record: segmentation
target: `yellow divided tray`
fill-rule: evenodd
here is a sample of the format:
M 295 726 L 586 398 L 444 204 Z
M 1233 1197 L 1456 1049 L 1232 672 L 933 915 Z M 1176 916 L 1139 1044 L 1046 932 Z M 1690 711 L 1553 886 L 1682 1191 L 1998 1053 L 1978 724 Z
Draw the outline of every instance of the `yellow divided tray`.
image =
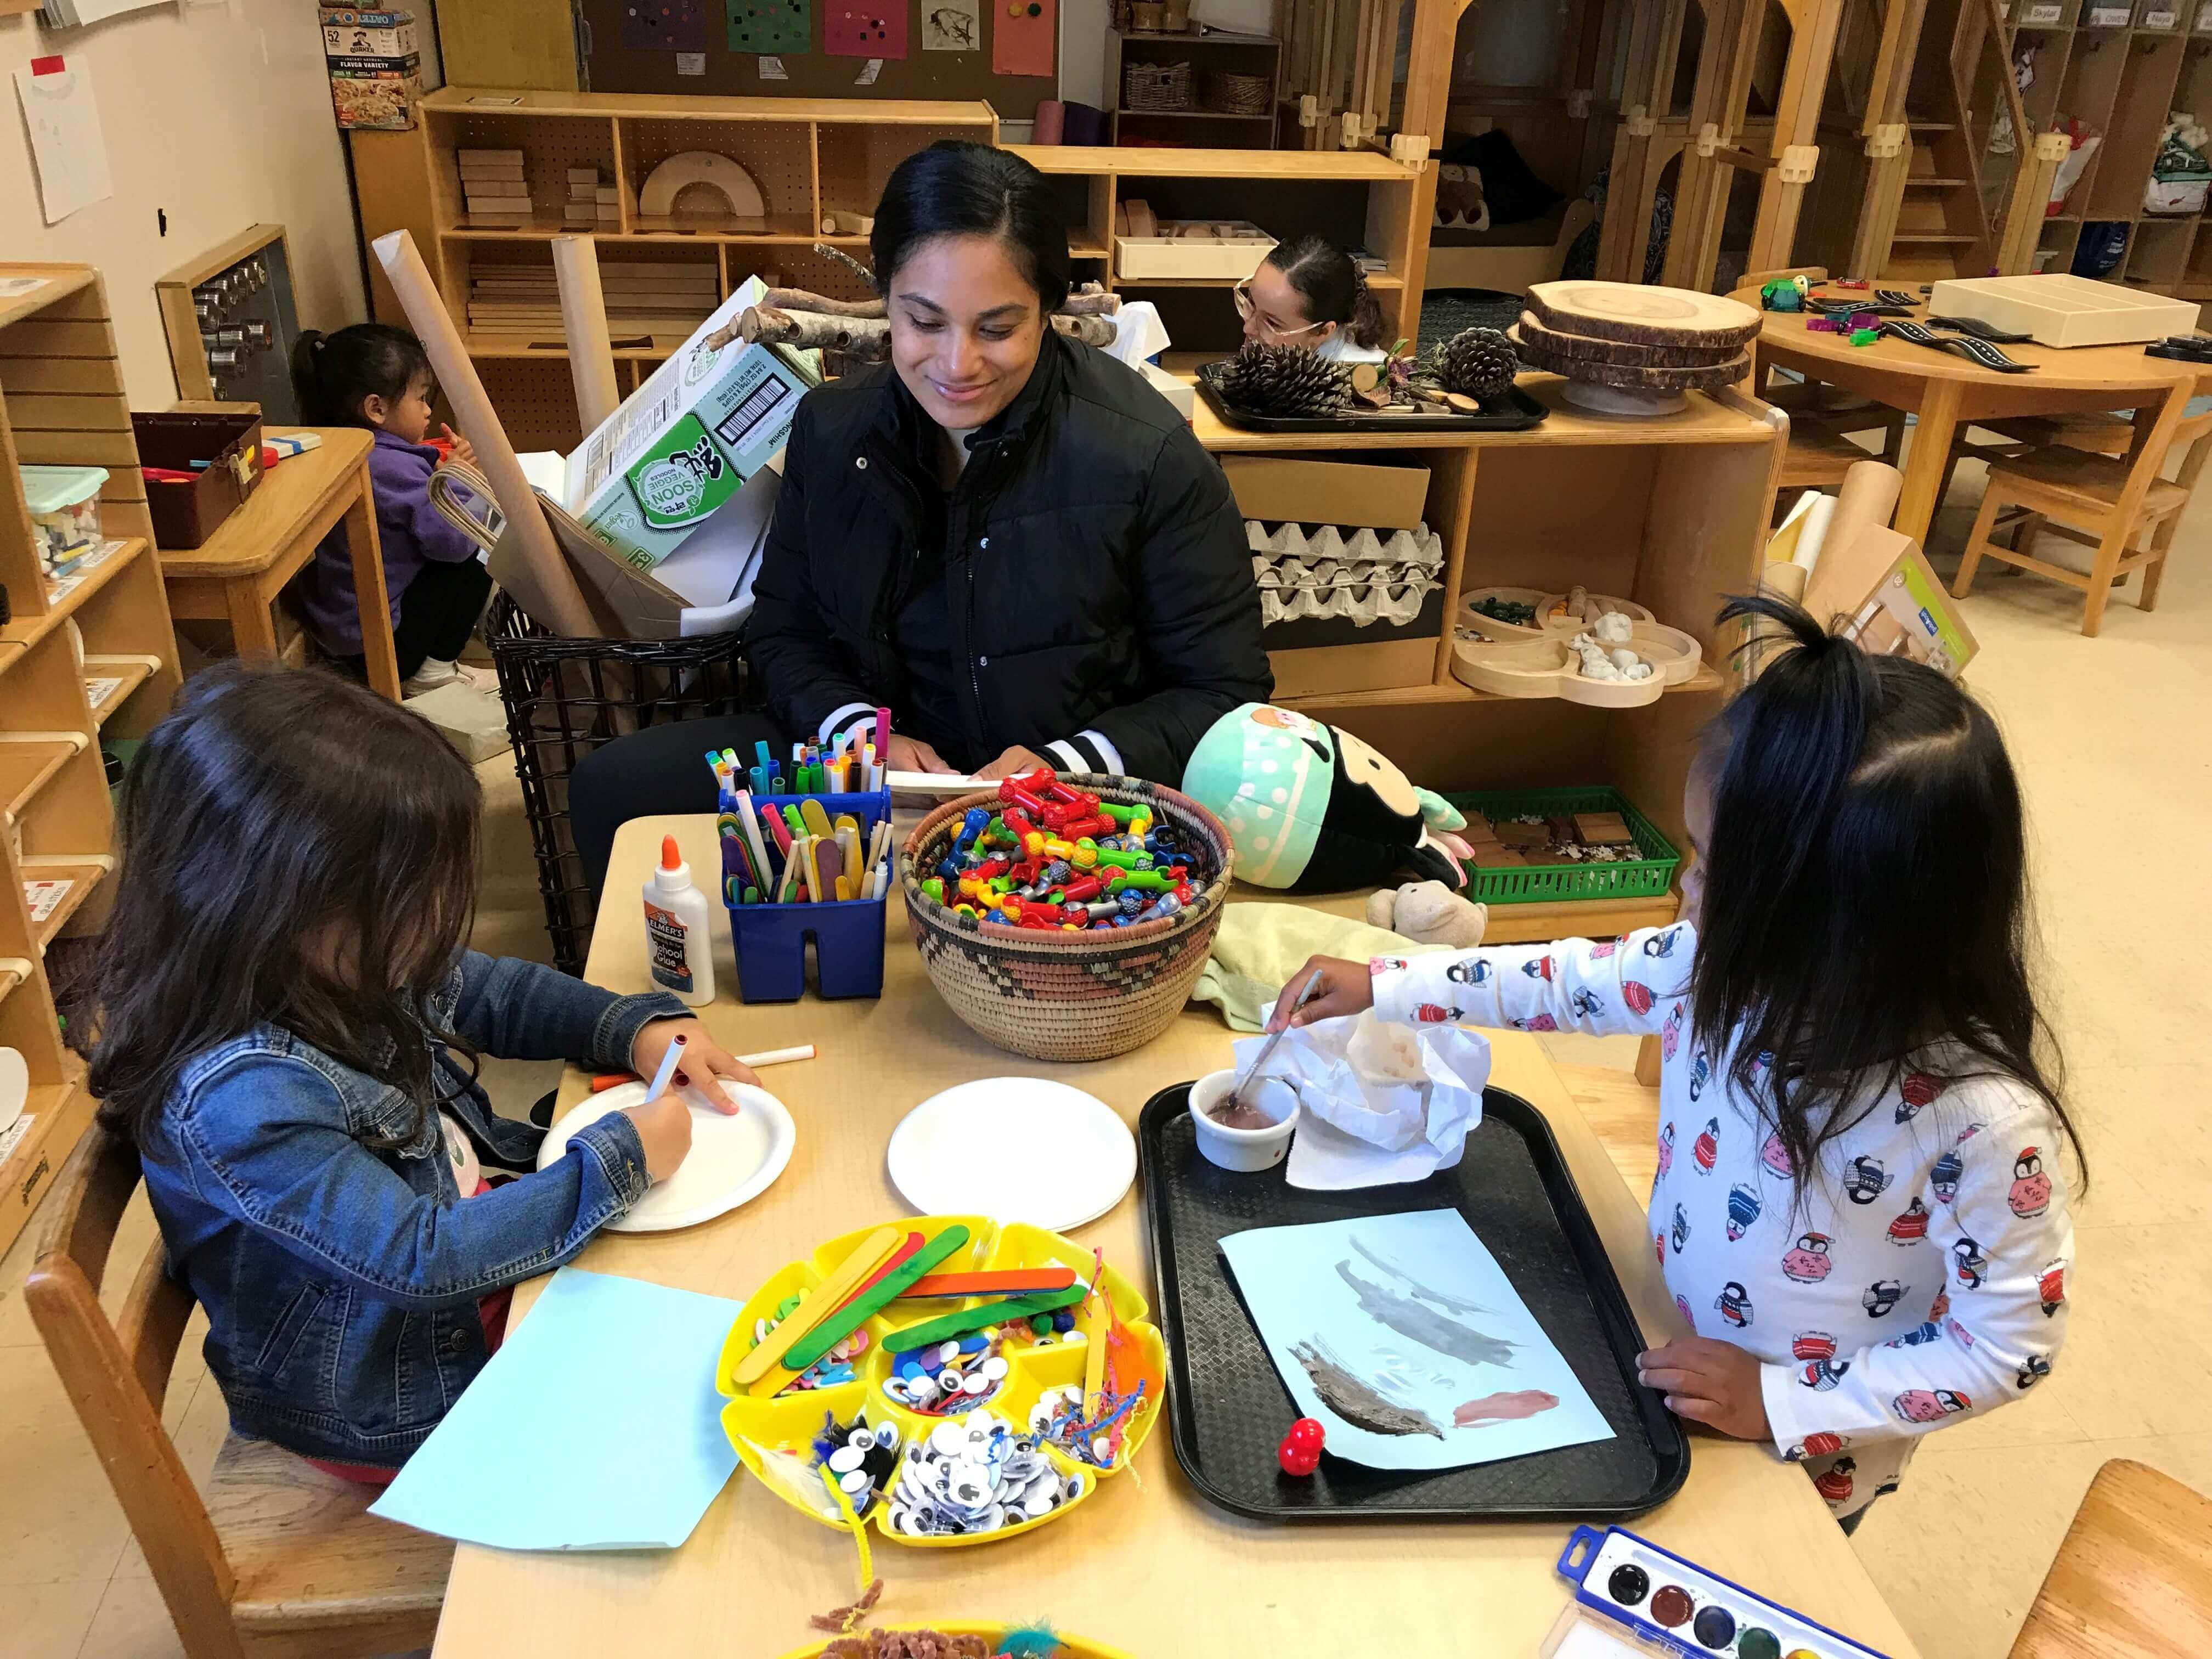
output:
M 900 1328 L 996 1298 L 897 1300 L 865 1325 L 870 1343 L 855 1361 L 855 1380 L 826 1388 L 755 1397 L 734 1380 L 736 1370 L 755 1345 L 752 1333 L 786 1298 L 821 1284 L 878 1227 L 887 1225 L 932 1237 L 956 1224 L 968 1227 L 969 1242 L 933 1267 L 933 1273 L 1066 1266 L 1087 1284 L 1093 1273 L 1093 1252 L 1058 1234 L 1024 1224 L 1000 1224 L 981 1216 L 934 1216 L 874 1223 L 827 1242 L 806 1258 L 783 1266 L 748 1298 L 726 1337 L 717 1366 L 717 1388 L 726 1397 L 721 1423 L 744 1467 L 772 1492 L 823 1525 L 842 1526 L 825 1486 L 803 1502 L 787 1482 L 764 1468 L 763 1448 L 787 1446 L 804 1452 L 828 1413 L 842 1424 L 861 1415 L 872 1425 L 895 1424 L 902 1446 L 927 1435 L 945 1418 L 916 1413 L 884 1394 L 882 1385 L 896 1370 L 884 1339 Z M 1009 1373 L 999 1390 L 981 1405 L 1020 1429 L 1045 1389 L 1084 1382 L 1090 1333 L 1079 1304 L 1076 1332 L 1040 1346 L 1019 1324 L 1002 1327 Z M 1085 1491 L 1041 1517 L 985 1533 L 920 1537 L 892 1532 L 884 1494 L 878 1493 L 863 1519 L 884 1538 L 907 1546 L 944 1547 L 994 1542 L 1050 1524 L 1088 1502 L 1101 1478 L 1121 1473 L 1148 1437 L 1160 1411 L 1157 1395 L 1149 1389 L 1113 1468 L 1098 1469 L 1048 1445 L 1042 1449 L 1063 1473 L 1084 1474 Z M 1103 1273 L 1103 1289 L 1155 1376 L 1166 1376 L 1165 1346 L 1136 1288 L 1109 1265 Z M 986 1632 L 999 1626 L 942 1626 Z M 1107 1653 L 1077 1643 L 1073 1653 Z
M 1001 1639 L 1009 1627 L 1000 1623 L 963 1621 L 927 1625 L 883 1626 L 885 1630 L 903 1631 L 931 1630 L 950 1636 L 975 1635 L 994 1643 Z M 1055 1632 L 1060 1645 L 1054 1659 L 1133 1659 L 1125 1650 L 1061 1632 Z M 821 1659 L 835 1642 L 849 1638 L 832 1638 L 790 1650 L 781 1659 Z

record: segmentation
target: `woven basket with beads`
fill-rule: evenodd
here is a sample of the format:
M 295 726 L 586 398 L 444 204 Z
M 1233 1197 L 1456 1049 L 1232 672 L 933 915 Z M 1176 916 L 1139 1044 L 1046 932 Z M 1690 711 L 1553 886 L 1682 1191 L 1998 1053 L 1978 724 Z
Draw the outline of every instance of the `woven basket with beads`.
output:
M 1229 889 L 1234 853 L 1227 830 L 1206 809 L 1174 790 L 1141 780 L 1066 772 L 1062 781 L 1118 805 L 1146 805 L 1194 852 L 1194 900 L 1174 916 L 1121 928 L 1079 931 L 1024 928 L 963 915 L 923 895 L 920 881 L 945 854 L 969 807 L 997 805 L 996 795 L 975 794 L 944 803 L 922 820 L 901 849 L 901 869 L 907 912 L 926 970 L 941 996 L 964 1023 L 998 1047 L 1035 1059 L 1072 1061 L 1106 1059 L 1134 1050 L 1163 1032 L 1177 1017 L 1206 958 Z

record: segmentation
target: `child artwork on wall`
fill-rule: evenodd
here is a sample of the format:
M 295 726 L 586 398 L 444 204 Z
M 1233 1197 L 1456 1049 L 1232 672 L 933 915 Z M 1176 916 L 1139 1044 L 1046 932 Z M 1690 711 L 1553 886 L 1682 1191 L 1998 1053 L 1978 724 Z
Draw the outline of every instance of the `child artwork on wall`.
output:
M 1300 1412 L 1326 1425 L 1328 1452 L 1371 1468 L 1420 1471 L 1455 1468 L 1613 1438 L 1613 1432 L 1487 1249 L 1456 1210 L 1431 1210 L 1314 1224 L 1248 1230 L 1223 1239 L 1220 1245 L 1263 1342 Z
M 993 17 L 993 71 L 998 75 L 1052 76 L 1057 39 L 1057 0 L 992 0 L 998 8 Z
M 708 43 L 705 0 L 625 0 L 621 19 L 621 45 L 625 51 L 704 52 Z
M 824 51 L 830 55 L 888 60 L 903 60 L 908 54 L 907 0 L 830 0 L 824 15 Z
M 980 0 L 921 0 L 922 27 L 922 49 L 927 52 L 972 52 L 979 49 L 981 42 Z
M 787 57 L 805 55 L 811 50 L 811 0 L 726 0 L 727 47 L 731 52 Z

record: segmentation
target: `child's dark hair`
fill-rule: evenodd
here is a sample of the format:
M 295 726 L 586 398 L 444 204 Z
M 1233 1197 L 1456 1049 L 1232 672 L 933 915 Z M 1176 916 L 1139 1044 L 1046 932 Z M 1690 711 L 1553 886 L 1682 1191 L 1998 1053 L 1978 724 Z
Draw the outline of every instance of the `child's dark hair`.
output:
M 92 1035 L 90 1081 L 105 1125 L 137 1141 L 153 1129 L 189 1060 L 265 1023 L 289 1031 L 337 1062 L 401 1091 L 413 1107 L 412 1121 L 379 1145 L 407 1144 L 440 1099 L 435 1051 L 452 1047 L 474 1066 L 469 1046 L 431 1023 L 428 1006 L 467 938 L 474 911 L 480 789 L 472 771 L 428 724 L 398 705 L 324 671 L 230 664 L 196 675 L 136 756 L 123 791 L 118 895 L 96 960 L 81 989 L 71 1024 Z
M 1711 844 L 1699 848 L 1706 888 L 1692 988 L 1693 1035 L 1715 1055 L 1733 1042 L 1729 1078 L 1744 1098 L 1760 1102 L 1802 1190 L 1823 1149 L 1870 1109 L 1869 1088 L 1894 1089 L 1908 1070 L 2013 1078 L 2048 1101 L 2079 1156 L 2079 1142 L 2057 1095 L 2056 1053 L 2032 989 L 2023 815 L 2015 775 L 1993 720 L 1958 684 L 1906 658 L 1869 655 L 1790 604 L 1764 596 L 1730 601 L 1719 622 L 1762 617 L 1794 639 L 1715 721 L 1698 763 L 1711 787 Z M 1963 1068 L 1929 1058 L 1936 1042 L 1954 1043 L 1973 1057 Z
M 944 235 L 979 234 L 998 237 L 1038 295 L 1043 313 L 1051 313 L 1065 301 L 1069 288 L 1069 255 L 1065 212 L 1042 174 L 1029 162 L 1006 150 L 948 138 L 908 156 L 890 173 L 876 210 L 870 240 L 878 289 L 887 298 L 895 274 L 922 244 Z
M 1301 297 L 1309 323 L 1337 323 L 1361 348 L 1379 349 L 1385 343 L 1385 323 L 1382 311 L 1357 263 L 1342 249 L 1318 234 L 1310 234 L 1289 243 L 1279 243 L 1265 256 Z
M 355 324 L 326 336 L 310 329 L 301 333 L 292 355 L 291 375 L 302 419 L 310 425 L 366 427 L 369 424 L 362 411 L 365 399 L 373 394 L 396 404 L 416 380 L 431 375 L 429 358 L 419 340 L 409 331 L 386 324 Z

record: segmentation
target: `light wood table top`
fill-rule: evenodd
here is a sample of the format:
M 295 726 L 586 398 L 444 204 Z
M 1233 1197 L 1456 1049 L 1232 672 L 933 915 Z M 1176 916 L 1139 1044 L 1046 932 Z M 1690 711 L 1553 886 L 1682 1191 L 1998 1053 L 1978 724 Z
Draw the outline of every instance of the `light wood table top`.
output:
M 1902 469 L 1905 478 L 1892 526 L 1901 534 L 1923 541 L 1936 509 L 1955 434 L 1977 421 L 2135 408 L 2139 427 L 2147 431 L 2170 394 L 2188 399 L 2212 371 L 2194 364 L 2146 356 L 2141 344 L 2062 349 L 2020 343 L 1999 348 L 2031 370 L 2013 374 L 1984 368 L 1954 354 L 1886 337 L 1865 346 L 1852 346 L 1845 335 L 1808 329 L 1810 313 L 1764 312 L 1751 385 L 1759 386 L 1769 366 L 1785 368 L 1920 416 Z M 1872 303 L 1872 290 L 1845 290 L 1831 283 L 1814 285 L 1814 295 L 1826 298 L 1861 297 Z M 1744 287 L 1729 296 L 1760 310 L 1759 289 Z M 1874 284 L 1917 293 L 1917 283 L 1877 281 Z M 1911 319 L 1924 322 L 1929 311 L 1924 300 L 1914 307 Z
M 876 1544 L 875 1563 L 887 1586 L 872 1623 L 1037 1617 L 1146 1658 L 1276 1659 L 1301 1655 L 1530 1656 L 1568 1598 L 1553 1567 L 1569 1530 L 1563 1523 L 1265 1527 L 1208 1507 L 1182 1478 L 1164 1432 L 1154 1434 L 1132 1474 L 1107 1481 L 1076 1516 L 1017 1540 L 949 1550 Z M 1229 1035 L 1212 1009 L 1190 1011 L 1147 1048 L 1107 1062 L 1055 1067 L 995 1050 L 962 1025 L 927 983 L 902 916 L 892 915 L 881 1000 L 740 1006 L 725 978 L 702 1016 L 720 1040 L 741 1051 L 814 1041 L 819 1060 L 773 1069 L 763 1079 L 797 1120 L 799 1140 L 788 1169 L 768 1194 L 722 1220 L 673 1235 L 600 1237 L 578 1265 L 735 1298 L 827 1237 L 906 1211 L 884 1172 L 889 1132 L 913 1105 L 951 1084 L 991 1075 L 1051 1076 L 1095 1093 L 1131 1121 L 1153 1093 L 1227 1063 Z M 804 1520 L 740 1470 L 681 1550 L 584 1555 L 508 1553 L 464 1544 L 458 1552 L 435 1652 L 442 1659 L 526 1654 L 535 1659 L 640 1652 L 771 1656 L 808 1641 L 808 1616 L 852 1599 L 855 1553 L 847 1534 Z M 1805 1476 L 1759 1446 L 1700 1437 L 1684 1490 L 1634 1526 L 1669 1547 L 1899 1659 L 1917 1654 Z M 1546 1115 L 1647 1334 L 1678 1328 L 1646 1231 L 1643 1202 L 1626 1189 L 1533 1037 L 1493 1032 L 1493 1080 Z M 634 820 L 617 835 L 587 976 L 617 990 L 646 985 L 639 893 L 664 833 L 673 833 L 695 870 L 720 867 L 712 817 L 694 816 Z M 1137 1192 L 1075 1235 L 1153 1291 Z M 621 1401 L 578 1432 L 620 1434 Z M 717 975 L 730 963 L 726 917 L 715 911 Z M 586 1080 L 573 1071 L 562 1085 L 562 1110 L 582 1097 Z M 543 1280 L 518 1290 L 514 1316 L 524 1317 Z
M 166 575 L 227 578 L 266 571 L 280 561 L 345 490 L 359 483 L 374 438 L 365 428 L 316 428 L 272 427 L 265 428 L 267 437 L 298 431 L 314 431 L 321 441 L 319 447 L 286 459 L 265 472 L 258 486 L 198 549 L 161 550 L 160 559 Z

